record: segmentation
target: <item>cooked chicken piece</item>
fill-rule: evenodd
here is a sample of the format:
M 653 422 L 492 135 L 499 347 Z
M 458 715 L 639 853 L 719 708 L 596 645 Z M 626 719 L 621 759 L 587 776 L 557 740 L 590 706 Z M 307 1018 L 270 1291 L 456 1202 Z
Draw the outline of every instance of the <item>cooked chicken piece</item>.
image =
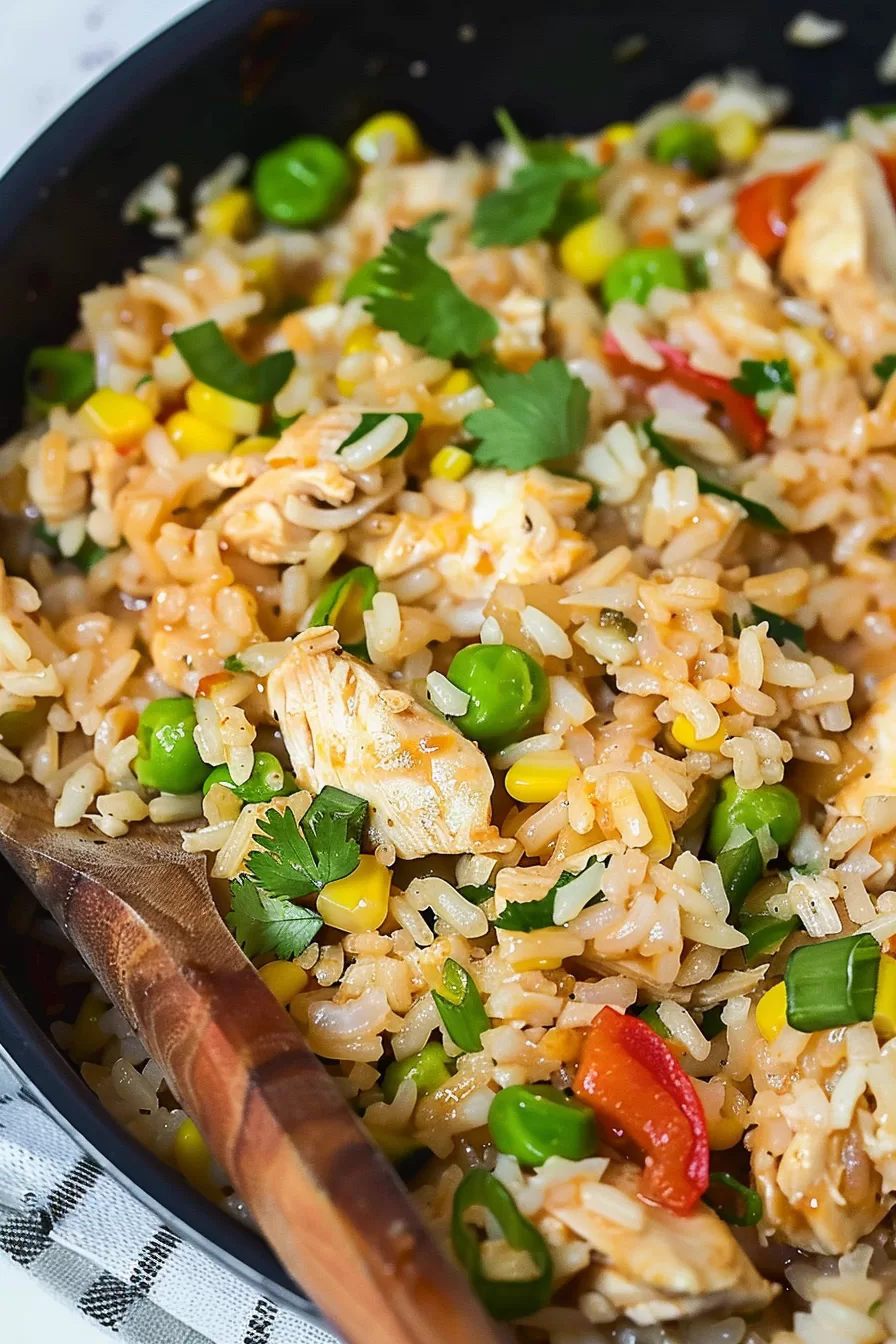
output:
M 860 752 L 867 756 L 870 768 L 845 785 L 833 799 L 833 805 L 841 814 L 860 817 L 864 803 L 871 797 L 896 794 L 896 673 L 882 680 L 877 689 L 873 706 L 856 725 L 851 735 L 851 741 Z
M 758 1045 L 753 1070 L 757 1091 L 749 1117 L 756 1126 L 746 1137 L 756 1186 L 763 1198 L 763 1231 L 777 1233 L 786 1243 L 808 1251 L 837 1255 L 847 1252 L 882 1221 L 893 1204 L 896 1183 L 896 1120 L 889 1105 L 896 1052 L 896 1041 L 880 1048 L 872 1024 L 862 1023 L 848 1028 L 810 1034 L 795 1063 L 787 1063 L 800 1043 L 792 1030 L 772 1046 Z
M 582 1309 L 599 1321 L 608 1320 L 611 1310 L 643 1325 L 691 1317 L 707 1311 L 722 1310 L 735 1314 L 755 1312 L 767 1306 L 778 1290 L 761 1277 L 726 1225 L 704 1204 L 698 1203 L 691 1215 L 677 1215 L 637 1198 L 640 1170 L 633 1164 L 611 1163 L 601 1181 L 573 1180 L 547 1193 L 545 1203 L 551 1215 L 594 1248 L 602 1260 L 589 1267 L 574 1283 Z M 601 1213 L 603 1194 L 622 1202 L 625 1212 L 611 1208 Z M 589 1294 L 597 1294 L 597 1300 L 589 1303 Z
M 337 786 L 369 801 L 371 834 L 376 843 L 391 843 L 402 858 L 486 850 L 499 834 L 489 823 L 493 779 L 482 752 L 456 729 L 416 703 L 409 695 L 390 686 L 388 679 L 376 669 L 337 649 L 311 652 L 322 631 L 316 629 L 298 637 L 288 656 L 268 679 L 268 704 L 278 720 L 298 783 L 316 794 L 325 785 Z
M 352 473 L 335 453 L 359 423 L 362 408 L 334 407 L 317 415 L 304 417 L 289 429 L 267 457 L 268 468 L 218 507 L 208 522 L 229 545 L 260 564 L 293 564 L 305 558 L 313 535 L 319 530 L 345 530 L 382 504 L 404 482 L 402 465 L 395 460 L 361 473 Z M 328 507 L 318 510 L 314 500 Z
M 802 191 L 781 259 L 781 276 L 796 292 L 817 301 L 828 310 L 844 351 L 865 372 L 896 344 L 896 214 L 881 167 L 871 152 L 853 140 L 836 146 L 816 178 Z
M 561 581 L 593 556 L 594 545 L 573 527 L 574 515 L 587 504 L 591 487 L 584 482 L 558 477 L 538 467 L 512 474 L 497 470 L 475 470 L 464 480 L 469 496 L 469 514 L 441 513 L 430 519 L 403 512 L 390 534 L 370 531 L 363 525 L 354 531 L 350 544 L 350 552 L 372 566 L 380 578 L 393 578 L 427 562 L 442 576 L 449 595 L 461 600 L 486 600 L 500 581 L 522 584 Z

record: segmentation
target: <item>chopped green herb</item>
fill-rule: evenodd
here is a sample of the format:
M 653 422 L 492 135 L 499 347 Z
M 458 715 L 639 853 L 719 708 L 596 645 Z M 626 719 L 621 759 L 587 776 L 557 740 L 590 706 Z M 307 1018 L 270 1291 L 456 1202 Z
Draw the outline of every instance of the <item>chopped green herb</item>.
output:
M 336 453 L 341 453 L 345 448 L 359 440 L 393 414 L 397 414 L 403 418 L 407 427 L 405 436 L 401 441 L 387 456 L 398 457 L 410 446 L 424 419 L 420 412 L 388 412 L 363 412 L 358 426 L 339 446 Z
M 357 868 L 360 856 L 360 846 L 368 808 L 367 801 L 327 785 L 314 800 L 299 824 L 289 808 L 282 814 L 269 808 L 259 823 L 254 836 L 258 848 L 251 851 L 246 860 L 248 873 L 265 893 L 279 900 L 300 900 L 326 885 L 349 875 Z
M 710 286 L 710 277 L 705 255 L 700 253 L 684 257 L 684 263 L 689 282 L 689 286 L 692 291 L 707 290 Z
M 761 1219 L 763 1211 L 763 1203 L 760 1195 L 725 1172 L 712 1172 L 710 1176 L 708 1189 L 703 1197 L 704 1201 L 729 1225 L 743 1227 L 755 1226 Z
M 737 847 L 722 850 L 716 860 L 733 916 L 737 914 L 750 891 L 761 878 L 764 871 L 764 864 L 759 844 L 754 835 Z
M 76 410 L 94 390 L 95 380 L 94 356 L 88 352 L 74 350 L 67 347 L 39 347 L 32 351 L 26 363 L 24 381 L 26 401 L 30 410 L 38 415 L 46 415 L 52 407 L 61 405 L 70 410 Z
M 645 421 L 641 427 L 650 445 L 655 448 L 664 464 L 670 467 L 689 466 L 697 473 L 699 492 L 714 494 L 738 503 L 756 525 L 772 531 L 783 532 L 787 530 L 771 509 L 764 505 L 740 494 L 709 473 L 707 465 L 676 446 L 668 439 L 654 430 L 651 421 Z
M 50 547 L 56 557 L 67 560 L 85 572 L 89 571 L 97 563 L 110 553 L 107 549 L 95 542 L 89 537 L 85 537 L 78 550 L 73 556 L 62 557 L 59 547 L 57 535 L 51 532 L 42 521 L 34 525 L 33 534 L 35 538 Z
M 349 279 L 342 290 L 341 301 L 345 302 L 351 298 L 370 295 L 373 291 L 373 286 L 377 261 L 378 259 L 374 257 L 360 265 Z
M 659 1016 L 658 1011 L 658 1004 L 652 1003 L 637 1012 L 637 1016 L 648 1025 L 663 1039 L 671 1039 L 671 1034 Z
M 135 390 L 151 382 L 152 382 L 152 374 L 147 373 L 140 378 L 135 385 Z
M 478 359 L 473 366 L 475 376 L 495 405 L 491 408 L 477 410 L 465 417 L 464 426 L 479 441 L 473 452 L 478 465 L 519 471 L 546 461 L 567 457 L 582 448 L 588 428 L 589 394 L 582 380 L 570 374 L 563 360 L 553 358 L 537 362 L 527 374 L 504 370 L 491 359 Z
M 289 960 L 299 956 L 313 940 L 324 921 L 314 910 L 268 895 L 258 883 L 244 873 L 231 883 L 232 903 L 226 922 L 248 957 L 254 958 L 263 954 L 272 954 L 279 958 Z
M 379 327 L 395 331 L 410 344 L 424 349 L 438 358 L 453 359 L 461 355 L 472 358 L 497 336 L 499 326 L 493 316 L 466 296 L 457 286 L 448 272 L 428 255 L 428 244 L 434 217 L 408 230 L 394 228 L 385 249 L 372 261 L 369 276 L 365 278 L 366 309 Z
M 876 104 L 866 105 L 859 109 L 867 116 L 874 121 L 881 121 L 896 117 L 896 103 L 880 103 Z
M 760 393 L 778 392 L 795 393 L 795 386 L 791 369 L 787 358 L 771 361 L 745 360 L 740 363 L 740 375 L 731 380 L 732 387 L 743 394 L 756 398 Z
M 225 670 L 234 673 L 244 673 L 249 670 L 237 655 L 230 655 L 224 661 L 223 666 Z
M 466 885 L 462 886 L 458 889 L 461 896 L 475 905 L 480 905 L 493 898 L 495 894 L 495 886 L 487 884 L 477 884 L 475 885 Z
M 311 614 L 309 627 L 331 625 L 337 629 L 343 649 L 369 662 L 369 653 L 366 640 L 363 613 L 371 609 L 374 597 L 380 588 L 374 570 L 368 566 L 357 566 L 333 581 L 320 596 Z
M 749 940 L 742 950 L 747 965 L 751 965 L 761 957 L 776 953 L 786 939 L 801 925 L 798 916 L 781 919 L 771 915 L 751 915 L 741 914 L 737 921 L 737 927 Z
M 255 404 L 270 402 L 287 382 L 295 366 L 295 355 L 289 350 L 279 351 L 267 356 L 256 364 L 247 364 L 229 345 L 216 321 L 207 321 L 173 333 L 172 340 L 194 377 L 208 386 L 235 398 Z
M 711 1040 L 720 1034 L 725 1027 L 722 1015 L 725 1004 L 720 1004 L 705 1012 L 704 1012 L 700 1026 L 705 1037 Z
M 535 901 L 517 902 L 510 902 L 494 922 L 496 927 L 508 930 L 528 932 L 555 925 L 554 912 L 555 902 L 558 891 L 582 874 L 565 871 L 560 874 L 556 883 L 543 898 Z M 598 862 L 598 856 L 593 854 L 581 871 L 584 872 Z M 589 905 L 604 900 L 602 894 L 598 894 L 589 901 Z
M 755 623 L 767 622 L 769 636 L 781 646 L 786 641 L 792 642 L 803 651 L 807 651 L 806 632 L 802 626 L 763 608 L 751 603 Z
M 883 382 L 887 382 L 892 375 L 896 372 L 896 353 L 889 353 L 885 355 L 873 365 L 873 370 L 877 377 Z
M 481 1033 L 491 1027 L 480 994 L 470 974 L 450 957 L 443 965 L 443 994 L 433 990 L 432 995 L 446 1030 L 453 1042 L 466 1052 L 475 1053 L 481 1049 Z
M 527 162 L 515 171 L 510 186 L 492 191 L 477 203 L 472 226 L 472 240 L 478 247 L 515 246 L 539 237 L 554 226 L 568 190 L 573 185 L 594 182 L 602 170 L 554 141 L 548 154 L 535 155 L 532 147 L 524 141 Z M 595 197 L 589 213 L 597 213 L 597 202 Z M 581 214 L 580 205 L 578 222 L 589 214 Z

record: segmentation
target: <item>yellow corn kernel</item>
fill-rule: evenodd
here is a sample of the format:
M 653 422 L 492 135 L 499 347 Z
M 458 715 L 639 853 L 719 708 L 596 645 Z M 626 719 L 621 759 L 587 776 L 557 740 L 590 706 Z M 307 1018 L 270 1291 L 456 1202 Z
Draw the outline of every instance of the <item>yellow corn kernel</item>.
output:
M 351 933 L 369 932 L 378 928 L 387 916 L 392 873 L 372 855 L 362 855 L 356 870 L 348 876 L 325 885 L 318 896 L 316 904 L 317 910 L 327 925 Z
M 239 239 L 247 237 L 252 231 L 254 224 L 254 205 L 252 195 L 248 190 L 236 188 L 226 192 L 214 200 L 201 207 L 197 212 L 196 220 L 200 231 L 208 237 L 224 237 Z
M 879 1036 L 888 1041 L 896 1035 L 896 959 L 884 953 L 880 959 L 874 1009 L 873 1024 Z
M 73 1026 L 73 1032 L 69 1052 L 74 1060 L 82 1061 L 99 1052 L 110 1038 L 109 1033 L 100 1030 L 99 1023 L 109 1010 L 109 1005 L 97 995 L 90 991 L 83 1000 Z
M 158 353 L 158 358 L 165 360 L 178 354 L 177 348 L 172 341 L 168 341 Z
M 786 987 L 783 980 L 761 997 L 756 1006 L 756 1027 L 767 1042 L 773 1042 L 787 1023 L 786 1012 L 787 1008 Z
M 617 221 L 606 215 L 597 215 L 582 222 L 567 233 L 560 242 L 559 253 L 561 263 L 566 272 L 585 286 L 594 286 L 603 279 L 613 261 L 628 249 L 629 243 L 624 231 Z
M 418 128 L 407 116 L 398 112 L 383 112 L 372 117 L 362 124 L 349 140 L 348 145 L 349 152 L 359 164 L 371 164 L 376 162 L 386 148 L 385 140 L 387 136 L 394 161 L 411 162 L 421 158 L 423 146 Z
M 674 739 L 681 745 L 689 750 L 713 752 L 718 752 L 725 740 L 726 734 L 722 723 L 716 733 L 706 738 L 698 739 L 691 723 L 684 715 L 678 714 L 672 723 L 671 732 Z
M 444 379 L 440 385 L 435 389 L 437 395 L 443 397 L 451 397 L 458 396 L 476 386 L 476 380 L 471 372 L 466 369 L 456 369 Z
M 754 154 L 760 142 L 760 133 L 756 124 L 745 113 L 734 111 L 722 117 L 714 127 L 716 142 L 721 153 L 731 163 L 743 163 Z
M 243 263 L 244 270 L 249 273 L 250 283 L 264 294 L 266 304 L 274 305 L 280 302 L 282 289 L 280 263 L 278 257 L 271 252 L 244 258 Z
M 709 1146 L 712 1151 L 720 1151 L 732 1148 L 740 1142 L 743 1136 L 745 1127 L 743 1120 L 731 1115 L 720 1115 L 713 1117 L 707 1117 L 707 1130 Z
M 186 390 L 186 403 L 192 413 L 207 424 L 241 435 L 255 435 L 260 428 L 262 413 L 260 406 L 226 394 L 196 380 Z
M 233 448 L 236 438 L 233 432 L 210 424 L 188 411 L 180 411 L 170 417 L 165 426 L 167 433 L 182 457 L 200 454 L 228 454 Z
M 293 998 L 304 990 L 308 982 L 308 976 L 304 969 L 295 962 L 278 960 L 266 964 L 259 970 L 259 975 L 281 1006 L 286 1007 Z
M 342 355 L 347 356 L 374 351 L 378 346 L 378 329 L 373 323 L 365 323 L 355 329 L 345 342 L 342 349 Z
M 453 481 L 458 481 L 468 474 L 473 465 L 473 457 L 469 452 L 455 445 L 447 445 L 436 453 L 430 464 L 430 473 L 432 477 Z
M 629 778 L 651 833 L 651 839 L 643 849 L 645 854 L 653 860 L 661 861 L 670 855 L 673 845 L 673 835 L 670 824 L 653 788 L 646 778 L 633 774 Z
M 119 446 L 133 442 L 144 435 L 153 423 L 152 410 L 136 395 L 118 393 L 107 387 L 93 393 L 84 403 L 81 410 L 91 425 L 104 438 Z
M 232 451 L 232 456 L 255 455 L 263 456 L 273 448 L 278 441 L 275 437 L 263 435 L 255 435 L 240 441 Z
M 205 1196 L 216 1202 L 221 1198 L 222 1192 L 213 1180 L 211 1170 L 211 1155 L 205 1140 L 193 1121 L 186 1116 L 178 1128 L 173 1145 L 173 1156 L 176 1167 L 188 1182 L 192 1186 Z
M 631 140 L 635 134 L 635 126 L 630 123 L 614 123 L 605 128 L 601 134 L 600 139 L 615 147 Z
M 522 757 L 511 766 L 505 777 L 505 789 L 512 798 L 523 803 L 542 803 L 550 801 L 566 790 L 570 781 L 582 773 L 571 751 L 566 750 L 545 752 L 532 752 Z
M 309 295 L 309 301 L 311 305 L 316 306 L 337 302 L 341 284 L 336 276 L 327 276 L 322 279 L 314 286 Z
M 802 326 L 797 328 L 798 333 L 812 344 L 816 352 L 816 362 L 821 371 L 839 374 L 847 372 L 847 362 L 834 345 L 815 328 Z

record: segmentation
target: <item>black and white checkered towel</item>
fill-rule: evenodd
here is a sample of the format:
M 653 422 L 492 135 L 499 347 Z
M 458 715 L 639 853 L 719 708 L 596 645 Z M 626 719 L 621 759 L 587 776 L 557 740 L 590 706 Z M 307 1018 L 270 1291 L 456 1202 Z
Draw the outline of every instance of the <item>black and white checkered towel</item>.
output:
M 0 1251 L 28 1270 L 51 1293 L 64 1299 L 90 1320 L 132 1344 L 302 1344 L 337 1344 L 335 1337 L 315 1323 L 268 1301 L 214 1260 L 179 1237 L 97 1165 L 29 1095 L 12 1072 L 0 1060 Z

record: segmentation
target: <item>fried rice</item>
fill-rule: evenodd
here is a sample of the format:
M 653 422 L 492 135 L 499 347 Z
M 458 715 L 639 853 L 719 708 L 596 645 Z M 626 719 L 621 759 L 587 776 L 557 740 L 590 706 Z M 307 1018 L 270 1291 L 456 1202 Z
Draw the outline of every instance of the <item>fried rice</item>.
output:
M 0 453 L 0 501 L 19 544 L 0 582 L 0 779 L 35 778 L 53 799 L 56 826 L 86 825 L 116 840 L 146 821 L 184 827 L 184 849 L 205 854 L 221 905 L 255 883 L 271 826 L 299 828 L 326 788 L 360 801 L 367 824 L 350 872 L 279 904 L 318 915 L 306 946 L 285 957 L 255 947 L 255 962 L 374 1137 L 418 1169 L 409 1183 L 438 1236 L 458 1252 L 457 1191 L 471 1168 L 491 1172 L 546 1249 L 550 1292 L 532 1296 L 536 1266 L 487 1204 L 476 1225 L 484 1278 L 521 1286 L 518 1337 L 533 1344 L 879 1344 L 896 1334 L 894 1038 L 896 1007 L 888 950 L 896 934 L 896 734 L 894 508 L 896 497 L 896 117 L 861 108 L 840 128 L 779 128 L 787 96 L 740 74 L 704 80 L 642 118 L 553 146 L 589 166 L 594 201 L 562 235 L 477 247 L 477 205 L 540 161 L 519 135 L 483 154 L 434 155 L 395 117 L 363 160 L 346 204 L 314 230 L 261 223 L 235 155 L 198 191 L 190 224 L 178 218 L 177 173 L 168 166 L 129 200 L 126 213 L 174 243 L 118 282 L 84 295 L 70 350 L 92 355 L 93 388 L 81 404 L 58 404 L 43 386 L 22 430 Z M 214 1197 L 238 1204 L 140 1042 L 95 987 L 58 1038 L 113 1114 Z M 444 278 L 491 319 L 489 365 L 404 340 L 357 273 L 415 227 Z M 689 1140 L 711 1151 L 678 1203 L 644 1184 L 662 1161 L 645 1127 L 607 1118 L 638 1106 L 587 1064 L 624 1024 L 632 1060 L 669 1096 L 696 1098 Z M 259 413 L 229 424 L 202 410 L 202 383 L 176 336 L 211 322 L 248 364 L 289 351 L 289 374 Z M 496 1095 L 546 1085 L 597 1109 L 600 1134 L 586 1154 L 525 1160 L 489 1117 Z M 468 648 L 525 653 L 545 694 L 538 716 L 504 737 L 461 732 L 481 693 L 453 669 Z M 505 375 L 528 392 L 548 364 L 583 407 L 581 434 L 516 459 Z M 148 767 L 148 704 L 188 700 L 200 787 L 164 789 Z M 798 949 L 809 949 L 827 986 L 846 940 L 874 965 L 870 997 L 801 1010 Z M 611 294 L 607 273 L 634 248 L 666 257 L 647 290 Z M 711 169 L 656 148 L 684 123 L 716 147 Z M 460 1044 L 447 962 L 480 1016 L 473 1046 Z M 707 1170 L 733 1181 L 757 1215 L 738 1220 L 706 1190 Z M 798 808 L 786 835 L 750 808 L 787 797 Z M 426 1045 L 441 1045 L 442 1076 L 426 1087 L 412 1065 Z M 264 752 L 281 784 L 259 801 L 247 787 Z M 759 865 L 742 890 L 732 854 Z M 350 623 L 336 597 L 350 591 L 359 605 Z

